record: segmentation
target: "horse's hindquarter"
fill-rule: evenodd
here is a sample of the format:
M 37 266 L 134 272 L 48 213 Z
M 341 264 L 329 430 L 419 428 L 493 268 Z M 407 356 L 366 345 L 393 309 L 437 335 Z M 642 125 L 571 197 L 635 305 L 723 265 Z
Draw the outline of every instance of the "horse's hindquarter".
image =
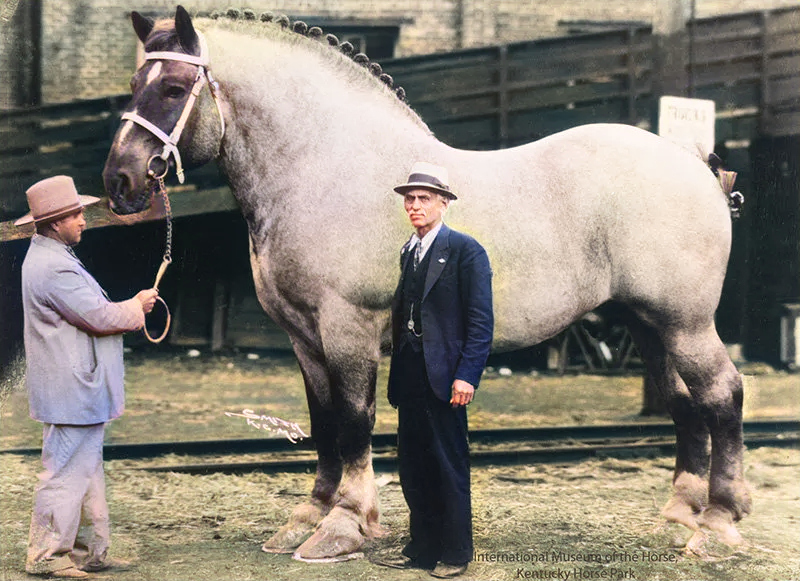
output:
M 453 179 L 462 196 L 452 211 L 452 225 L 474 235 L 488 250 L 494 274 L 496 345 L 503 349 L 535 344 L 555 334 L 581 314 L 612 298 L 667 311 L 686 312 L 685 303 L 697 303 L 697 311 L 711 317 L 718 301 L 730 243 L 730 220 L 724 198 L 713 175 L 701 160 L 651 134 L 625 125 L 591 125 L 570 130 L 525 146 L 501 152 L 453 152 L 451 175 L 470 177 Z

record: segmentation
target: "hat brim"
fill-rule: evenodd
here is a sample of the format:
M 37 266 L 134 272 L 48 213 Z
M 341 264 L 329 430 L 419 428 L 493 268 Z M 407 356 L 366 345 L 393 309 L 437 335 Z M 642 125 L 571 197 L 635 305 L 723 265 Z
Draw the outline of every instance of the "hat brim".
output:
M 101 198 L 85 195 L 79 195 L 80 204 L 81 204 L 79 208 L 71 208 L 59 213 L 38 220 L 34 218 L 31 212 L 18 219 L 13 224 L 18 227 L 33 223 L 49 222 L 57 220 L 65 216 L 83 209 L 85 207 L 101 201 Z
M 403 195 L 409 190 L 418 189 L 424 189 L 438 193 L 439 193 L 453 200 L 458 200 L 457 196 L 449 190 L 437 187 L 429 183 L 423 182 L 410 182 L 410 183 L 399 185 L 393 188 L 396 193 Z

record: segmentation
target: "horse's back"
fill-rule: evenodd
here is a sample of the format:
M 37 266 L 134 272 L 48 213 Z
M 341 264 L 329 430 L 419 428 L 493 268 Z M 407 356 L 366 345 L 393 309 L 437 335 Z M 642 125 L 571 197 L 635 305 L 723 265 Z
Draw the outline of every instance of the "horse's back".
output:
M 730 219 L 727 204 L 715 177 L 700 157 L 646 131 L 625 125 L 597 124 L 570 129 L 528 145 L 500 152 L 466 154 L 460 169 L 463 200 L 454 217 L 487 246 L 495 273 L 498 317 L 498 340 L 502 347 L 541 341 L 564 327 L 577 316 L 610 299 L 643 305 L 645 309 L 677 321 L 686 317 L 711 318 L 718 302 L 730 247 Z

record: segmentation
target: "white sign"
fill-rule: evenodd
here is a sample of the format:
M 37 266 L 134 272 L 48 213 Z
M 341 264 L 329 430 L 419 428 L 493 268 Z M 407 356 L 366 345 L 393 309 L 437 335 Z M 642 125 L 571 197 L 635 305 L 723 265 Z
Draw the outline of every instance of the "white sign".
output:
M 715 104 L 713 100 L 696 99 L 668 96 L 660 97 L 659 111 L 658 134 L 694 152 L 698 152 L 698 147 L 705 156 L 714 151 L 715 139 Z

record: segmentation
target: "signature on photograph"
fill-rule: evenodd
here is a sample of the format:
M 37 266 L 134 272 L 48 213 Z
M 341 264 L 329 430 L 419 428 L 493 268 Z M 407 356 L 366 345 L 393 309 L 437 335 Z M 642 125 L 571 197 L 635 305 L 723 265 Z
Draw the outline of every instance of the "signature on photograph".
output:
M 294 443 L 305 438 L 309 437 L 296 423 L 270 416 L 257 414 L 253 410 L 245 409 L 240 413 L 230 412 L 224 412 L 227 417 L 242 417 L 246 419 L 247 425 L 257 429 L 266 430 L 286 437 L 290 442 Z
M 0 20 L 7 22 L 11 20 L 15 13 L 19 3 L 19 0 L 2 0 L 2 7 L 0 7 Z

